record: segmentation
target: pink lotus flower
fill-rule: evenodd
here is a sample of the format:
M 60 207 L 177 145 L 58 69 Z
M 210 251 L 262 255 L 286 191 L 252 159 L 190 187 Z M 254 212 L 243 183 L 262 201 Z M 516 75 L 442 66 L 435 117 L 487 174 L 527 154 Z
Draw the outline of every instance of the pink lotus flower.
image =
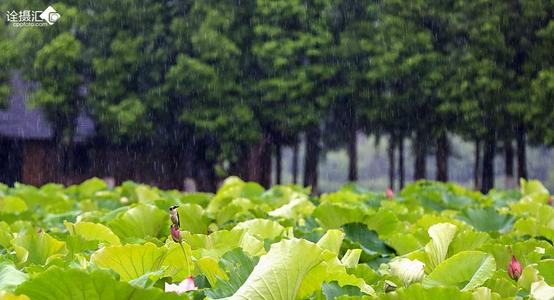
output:
M 508 266 L 508 273 L 511 278 L 515 280 L 518 280 L 522 273 L 522 267 L 520 263 L 514 255 L 512 255 L 511 262 Z
M 174 292 L 178 294 L 179 295 L 185 292 L 193 290 L 198 290 L 198 288 L 195 284 L 194 280 L 191 275 L 189 277 L 182 281 L 181 283 L 177 284 L 171 284 L 165 283 L 165 292 Z
M 390 188 L 388 188 L 385 193 L 386 198 L 391 199 L 394 197 L 394 193 L 392 189 Z
M 180 231 L 177 225 L 173 224 L 172 224 L 170 228 L 171 234 L 172 237 L 175 242 L 180 243 L 182 240 Z
M 547 202 L 548 204 L 548 205 L 552 206 L 553 201 L 552 200 L 552 196 L 550 195 Z

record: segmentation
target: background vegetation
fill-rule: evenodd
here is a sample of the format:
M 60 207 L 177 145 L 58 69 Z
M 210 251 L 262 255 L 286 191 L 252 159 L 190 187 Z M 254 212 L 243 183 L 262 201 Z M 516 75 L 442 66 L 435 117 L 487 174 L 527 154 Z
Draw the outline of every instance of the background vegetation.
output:
M 228 175 L 238 175 L 266 186 L 271 183 L 272 156 L 276 157 L 275 183 L 282 180 L 282 148 L 291 147 L 297 154 L 301 138 L 305 139 L 303 174 L 299 174 L 298 154 L 293 155 L 292 178 L 318 190 L 318 162 L 324 151 L 345 148 L 349 158 L 348 181 L 358 180 L 357 132 L 388 140 L 389 186 L 404 186 L 407 140 L 414 155 L 413 172 L 415 179 L 429 177 L 426 159 L 430 153 L 436 157 L 436 180 L 448 181 L 448 158 L 453 152 L 451 139 L 454 134 L 474 144 L 474 184 L 485 192 L 494 186 L 494 158 L 501 153 L 504 158 L 506 177 L 527 177 L 526 144 L 554 145 L 554 19 L 554 2 L 547 0 L 411 1 L 387 0 L 377 1 L 331 0 L 162 1 L 152 0 L 92 1 L 66 0 L 53 3 L 37 0 L 5 0 L 0 5 L 1 11 L 41 10 L 51 4 L 62 16 L 53 27 L 17 28 L 0 21 L 0 103 L 4 103 L 9 93 L 9 73 L 17 70 L 39 85 L 33 93 L 32 104 L 42 108 L 54 126 L 55 137 L 63 147 L 72 147 L 76 117 L 84 111 L 96 121 L 97 142 L 131 147 L 149 145 L 178 160 L 190 161 L 186 175 L 195 178 L 205 190 L 215 190 L 217 182 Z

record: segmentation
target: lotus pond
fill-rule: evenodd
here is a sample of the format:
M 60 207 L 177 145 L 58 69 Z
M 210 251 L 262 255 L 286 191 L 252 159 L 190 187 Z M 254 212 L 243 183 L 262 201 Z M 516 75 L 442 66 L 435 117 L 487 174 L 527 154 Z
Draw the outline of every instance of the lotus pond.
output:
M 492 191 L 487 196 L 455 184 L 421 181 L 409 185 L 396 195 L 367 191 L 350 184 L 335 192 L 312 197 L 308 188 L 289 185 L 276 186 L 266 190 L 257 184 L 230 177 L 215 194 L 163 191 L 154 187 L 128 182 L 111 189 L 100 179 L 91 179 L 79 185 L 67 187 L 51 184 L 39 188 L 18 184 L 13 187 L 0 185 L 0 299 L 292 299 L 526 299 L 554 299 L 554 210 L 549 192 L 537 181 L 521 181 L 521 191 Z M 176 204 L 180 218 L 179 243 L 172 238 L 168 208 Z

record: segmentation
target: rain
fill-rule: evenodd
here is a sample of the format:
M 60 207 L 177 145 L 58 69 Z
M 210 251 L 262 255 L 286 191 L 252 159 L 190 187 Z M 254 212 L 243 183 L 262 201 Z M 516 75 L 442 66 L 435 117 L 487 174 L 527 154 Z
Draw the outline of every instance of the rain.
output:
M 64 278 L 70 269 L 83 278 L 98 278 L 153 297 L 173 296 L 193 299 L 251 299 L 265 281 L 281 271 L 307 275 L 286 299 L 333 299 L 337 296 L 385 298 L 435 288 L 453 285 L 463 297 L 483 291 L 505 297 L 549 294 L 554 283 L 544 272 L 530 284 L 518 283 L 513 294 L 493 289 L 494 265 L 506 271 L 498 281 L 511 283 L 547 267 L 552 254 L 553 225 L 541 223 L 551 208 L 554 185 L 554 1 L 548 0 L 415 1 L 381 0 L 95 0 L 2 0 L 0 30 L 0 273 L 9 272 L 22 281 L 6 284 L 0 275 L 0 297 L 36 295 L 31 280 L 48 280 L 45 271 Z M 444 261 L 482 260 L 485 278 L 443 283 Z M 160 262 L 134 273 L 112 262 L 135 250 Z M 36 239 L 48 241 L 48 249 L 33 249 Z M 513 247 L 498 237 L 509 232 L 509 243 L 529 243 Z M 475 237 L 474 247 L 462 248 L 467 237 Z M 317 272 L 329 274 L 324 280 L 309 278 Z M 298 262 L 287 252 L 306 256 L 306 261 Z M 286 269 L 287 264 L 298 264 L 299 271 Z M 544 256 L 526 253 L 537 247 Z M 334 262 L 317 260 L 328 254 Z

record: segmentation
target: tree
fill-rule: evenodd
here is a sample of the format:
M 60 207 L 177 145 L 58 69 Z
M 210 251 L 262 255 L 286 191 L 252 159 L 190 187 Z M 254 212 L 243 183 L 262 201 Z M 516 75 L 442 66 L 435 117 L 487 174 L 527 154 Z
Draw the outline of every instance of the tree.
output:
M 400 185 L 404 182 L 403 149 L 403 142 L 405 138 L 410 137 L 415 133 L 415 140 L 413 144 L 417 155 L 417 177 L 425 176 L 423 167 L 426 153 L 422 149 L 425 142 L 433 139 L 435 135 L 432 129 L 438 128 L 445 129 L 443 118 L 436 109 L 439 99 L 437 91 L 442 78 L 442 58 L 434 43 L 434 34 L 427 29 L 418 14 L 413 14 L 413 9 L 421 8 L 421 3 L 415 3 L 415 8 L 405 6 L 401 1 L 392 1 L 370 5 L 369 11 L 378 15 L 378 19 L 372 23 L 374 32 L 372 42 L 368 48 L 370 56 L 366 77 L 375 91 L 373 103 L 365 109 L 364 116 L 380 129 L 374 130 L 388 134 L 392 142 L 390 146 L 397 145 L 399 152 L 399 163 Z M 390 155 L 391 160 L 395 157 Z
M 3 21 L 0 25 L 0 109 L 5 108 L 8 103 L 8 98 L 11 92 L 10 81 L 9 83 L 11 70 L 15 65 L 13 64 L 16 59 L 17 55 L 16 47 L 11 39 L 11 35 L 6 25 Z
M 55 139 L 58 143 L 62 143 L 71 144 L 74 135 L 75 123 L 83 103 L 83 98 L 80 89 L 82 82 L 82 77 L 79 71 L 82 67 L 81 52 L 82 48 L 81 44 L 74 36 L 66 32 L 59 35 L 43 47 L 38 51 L 34 62 L 35 78 L 40 84 L 40 88 L 32 95 L 32 105 L 40 106 L 53 127 Z
M 253 93 L 249 87 L 253 83 L 249 70 L 252 64 L 250 47 L 252 32 L 248 25 L 255 7 L 251 1 L 240 5 L 233 1 L 219 1 L 217 2 L 195 2 L 184 17 L 176 17 L 173 21 L 171 29 L 175 36 L 186 37 L 174 41 L 174 48 L 179 49 L 175 63 L 166 74 L 166 84 L 164 88 L 170 107 L 175 107 L 178 114 L 176 122 L 184 125 L 192 130 L 191 135 L 195 138 L 194 153 L 195 164 L 205 171 L 212 182 L 216 180 L 216 168 L 223 169 L 223 165 L 226 161 L 230 166 L 224 171 L 231 174 L 244 172 L 238 166 L 250 146 L 262 137 L 260 129 L 257 125 L 250 103 Z M 197 174 L 199 180 L 205 177 Z M 216 188 L 212 183 L 210 189 Z
M 255 87 L 258 98 L 252 104 L 260 125 L 264 139 L 258 147 L 262 147 L 261 151 L 267 153 L 263 148 L 270 147 L 272 143 L 292 145 L 298 138 L 298 134 L 304 130 L 306 138 L 306 161 L 304 165 L 304 184 L 311 186 L 313 191 L 317 193 L 317 168 L 320 151 L 320 124 L 326 105 L 326 99 L 322 97 L 325 84 L 333 76 L 333 69 L 324 63 L 327 55 L 325 50 L 330 46 L 331 36 L 327 30 L 323 16 L 328 5 L 327 1 L 286 1 L 257 1 L 256 13 L 254 19 L 255 40 L 252 47 L 254 55 L 258 63 L 257 68 L 259 72 L 256 77 L 257 83 Z
M 536 35 L 538 39 L 536 46 L 533 52 L 534 59 L 529 63 L 528 68 L 533 71 L 534 76 L 532 80 L 531 95 L 531 105 L 528 106 L 528 113 L 525 118 L 532 126 L 533 130 L 529 132 L 533 141 L 553 146 L 554 144 L 554 60 L 552 57 L 551 52 L 554 43 L 554 21 L 550 20 L 547 25 L 537 30 Z

